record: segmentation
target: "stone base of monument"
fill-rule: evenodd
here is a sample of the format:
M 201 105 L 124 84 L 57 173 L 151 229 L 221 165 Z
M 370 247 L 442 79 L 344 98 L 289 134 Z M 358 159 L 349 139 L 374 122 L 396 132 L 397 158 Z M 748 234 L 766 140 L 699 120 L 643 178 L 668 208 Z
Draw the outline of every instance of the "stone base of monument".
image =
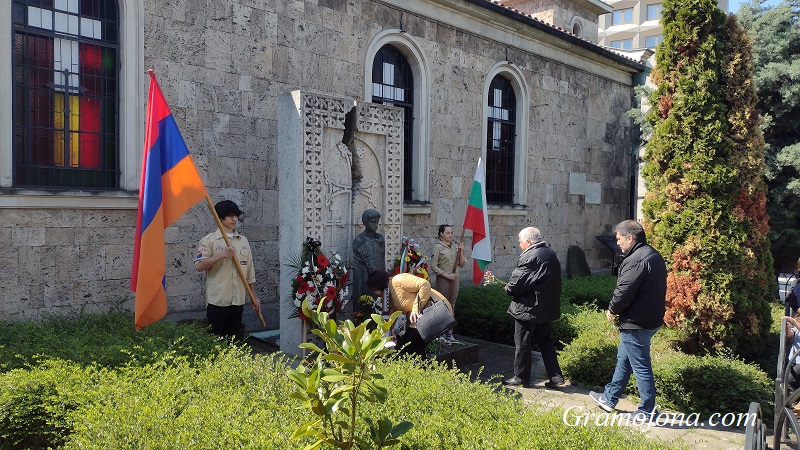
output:
M 450 367 L 455 367 L 462 368 L 478 362 L 478 345 L 476 344 L 462 341 L 460 344 L 451 345 L 442 347 L 435 359 L 438 361 L 446 363 Z

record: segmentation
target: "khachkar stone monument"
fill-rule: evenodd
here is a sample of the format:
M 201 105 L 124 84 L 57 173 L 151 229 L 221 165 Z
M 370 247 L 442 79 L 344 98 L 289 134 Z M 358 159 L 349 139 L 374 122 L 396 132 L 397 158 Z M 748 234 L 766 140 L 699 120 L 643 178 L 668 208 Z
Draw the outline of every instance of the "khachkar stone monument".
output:
M 321 241 L 323 252 L 330 256 L 337 253 L 345 257 L 350 268 L 354 265 L 352 243 L 362 224 L 362 212 L 375 209 L 381 216 L 385 242 L 384 267 L 386 258 L 399 253 L 402 233 L 403 111 L 397 107 L 358 102 L 350 99 L 303 91 L 294 91 L 280 97 L 278 118 L 279 168 L 279 254 L 281 269 L 279 289 L 280 303 L 280 348 L 286 354 L 298 354 L 303 337 L 301 320 L 289 317 L 295 309 L 290 299 L 292 278 L 297 275 L 285 264 L 300 251 L 307 236 Z

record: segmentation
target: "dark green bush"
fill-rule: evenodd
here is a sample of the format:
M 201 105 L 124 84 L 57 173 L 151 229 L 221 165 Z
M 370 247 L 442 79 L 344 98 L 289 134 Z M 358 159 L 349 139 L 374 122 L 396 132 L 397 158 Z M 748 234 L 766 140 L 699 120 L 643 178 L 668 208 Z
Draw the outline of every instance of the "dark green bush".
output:
M 491 285 L 483 287 L 463 287 L 460 291 L 456 305 L 455 314 L 458 323 L 456 331 L 460 334 L 488 341 L 509 344 L 513 345 L 514 319 L 506 313 L 511 300 L 501 286 Z
M 682 412 L 708 415 L 717 412 L 728 412 L 741 413 L 746 412 L 751 401 L 759 401 L 766 418 L 771 416 L 774 391 L 768 375 L 754 365 L 726 356 L 692 356 L 675 350 L 671 347 L 675 330 L 662 329 L 654 337 L 651 352 L 659 405 Z M 572 382 L 599 389 L 610 381 L 615 368 L 617 348 L 619 343 L 618 331 L 607 321 L 603 312 L 586 309 L 571 318 L 579 334 L 558 356 L 563 371 Z M 631 377 L 626 393 L 637 396 L 635 377 Z
M 28 370 L 17 369 L 0 375 L 0 420 L 0 449 L 26 449 L 58 447 L 64 443 L 74 428 L 73 420 L 75 411 L 89 403 L 96 393 L 93 389 L 101 372 L 95 367 L 82 368 L 70 362 L 62 361 L 47 361 L 41 365 Z
M 215 352 L 215 348 L 219 343 L 201 327 L 180 325 L 168 320 L 159 321 L 139 331 L 133 330 L 133 312 L 118 311 L 109 313 L 88 314 L 73 318 L 55 316 L 47 318 L 41 322 L 0 322 L 0 372 L 25 367 L 40 359 L 54 358 L 73 361 L 82 365 L 95 364 L 105 367 L 115 367 L 130 363 L 142 364 L 156 360 L 161 352 L 168 350 L 191 357 L 206 356 Z
M 460 291 L 456 311 L 456 317 L 458 321 L 457 332 L 464 335 L 487 341 L 513 345 L 514 319 L 506 312 L 511 301 L 511 297 L 506 294 L 501 286 L 492 285 L 483 287 L 465 287 Z M 552 323 L 552 336 L 557 343 L 570 342 L 577 334 L 571 325 L 567 316 L 575 310 L 574 306 L 562 300 L 562 317 Z
M 579 383 L 591 387 L 598 387 L 603 386 L 610 381 L 614 371 L 618 344 L 618 330 L 606 318 L 604 314 L 591 307 L 582 307 L 579 312 L 570 317 L 571 323 L 577 331 L 578 336 L 567 345 L 559 355 L 560 366 L 566 377 L 574 383 Z
M 723 356 L 705 356 L 699 357 L 675 351 L 667 351 L 653 354 L 653 368 L 659 395 L 658 402 L 664 406 L 684 412 L 696 412 L 702 415 L 709 415 L 716 412 L 725 413 L 729 412 L 740 413 L 747 412 L 751 401 L 756 401 L 760 403 L 764 417 L 771 417 L 773 413 L 774 393 L 774 386 L 765 373 L 755 366 L 734 358 Z
M 588 277 L 575 277 L 564 281 L 562 288 L 562 302 L 568 302 L 574 305 L 592 305 L 601 310 L 607 309 L 616 285 L 617 278 L 610 275 L 595 275 Z

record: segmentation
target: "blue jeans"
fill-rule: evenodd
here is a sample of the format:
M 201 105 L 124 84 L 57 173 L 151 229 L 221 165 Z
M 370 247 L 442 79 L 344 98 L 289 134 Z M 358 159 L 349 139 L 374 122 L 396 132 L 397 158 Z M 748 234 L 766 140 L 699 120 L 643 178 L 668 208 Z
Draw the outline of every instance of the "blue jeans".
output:
M 631 375 L 634 374 L 636 379 L 641 401 L 636 412 L 652 413 L 655 408 L 656 390 L 650 355 L 650 348 L 651 340 L 658 329 L 619 329 L 621 341 L 618 350 L 616 366 L 612 380 L 605 386 L 604 395 L 605 400 L 612 406 L 616 406 L 627 385 Z

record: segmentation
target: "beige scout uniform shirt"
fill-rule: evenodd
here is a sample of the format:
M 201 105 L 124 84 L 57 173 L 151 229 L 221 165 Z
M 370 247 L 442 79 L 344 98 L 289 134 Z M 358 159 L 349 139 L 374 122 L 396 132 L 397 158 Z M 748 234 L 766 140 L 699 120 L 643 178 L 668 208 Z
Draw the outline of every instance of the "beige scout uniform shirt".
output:
M 225 258 L 206 271 L 206 294 L 207 304 L 220 306 L 245 305 L 246 290 L 240 279 L 232 258 Z M 231 239 L 231 246 L 236 249 L 236 255 L 250 285 L 256 281 L 252 260 L 252 255 L 248 240 L 235 230 Z M 217 230 L 201 239 L 198 247 L 195 265 L 201 261 L 224 251 L 226 245 L 221 232 Z
M 431 265 L 434 273 L 438 276 L 444 273 L 451 273 L 455 264 L 459 246 L 451 244 L 449 247 L 444 241 L 440 240 L 435 244 L 434 251 L 434 257 Z M 455 273 L 458 277 L 457 269 Z

